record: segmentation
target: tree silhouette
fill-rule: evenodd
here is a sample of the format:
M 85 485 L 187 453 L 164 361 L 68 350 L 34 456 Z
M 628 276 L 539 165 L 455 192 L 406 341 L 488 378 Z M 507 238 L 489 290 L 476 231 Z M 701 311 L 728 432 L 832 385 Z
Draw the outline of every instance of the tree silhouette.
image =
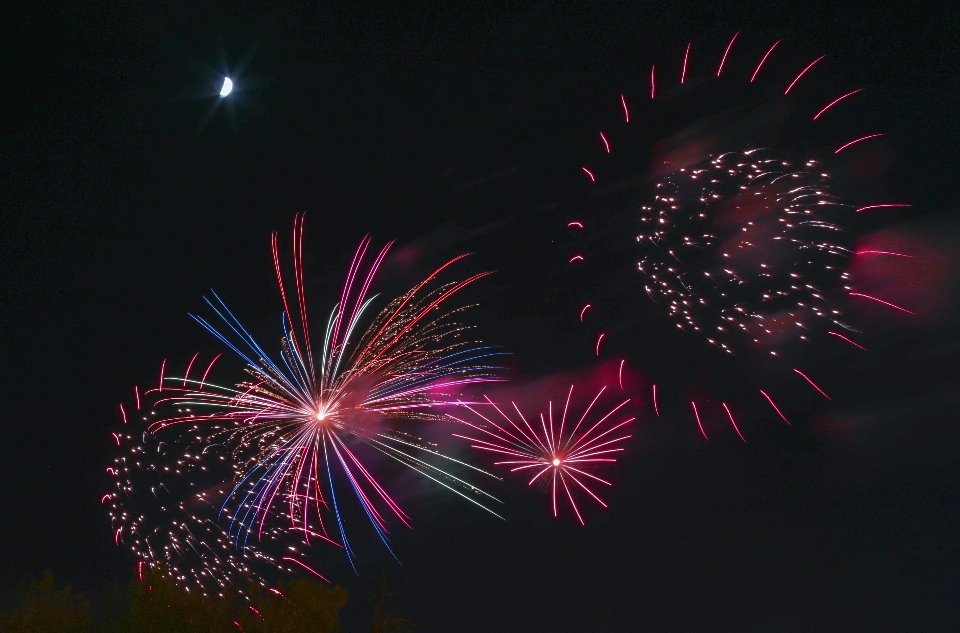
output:
M 80 595 L 75 593 L 69 585 L 61 589 L 54 588 L 53 574 L 49 571 L 45 571 L 41 579 L 21 586 L 18 591 L 17 605 L 14 609 L 0 613 L 0 633 L 87 633 L 93 630 L 93 624 L 90 617 L 90 603 Z

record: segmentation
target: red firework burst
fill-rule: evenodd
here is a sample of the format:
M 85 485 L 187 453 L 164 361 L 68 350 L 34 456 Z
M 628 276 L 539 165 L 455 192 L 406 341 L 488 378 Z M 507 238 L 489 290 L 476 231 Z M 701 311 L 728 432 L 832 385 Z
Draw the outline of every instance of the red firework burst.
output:
M 485 397 L 486 402 L 460 404 L 484 422 L 472 422 L 449 416 L 480 433 L 483 439 L 454 434 L 455 436 L 470 441 L 473 448 L 512 458 L 494 464 L 509 467 L 511 472 L 530 471 L 534 473 L 527 483 L 531 486 L 538 482 L 546 483 L 550 492 L 553 515 L 558 516 L 558 491 L 562 489 L 580 523 L 585 524 L 576 500 L 577 494 L 584 492 L 603 507 L 608 505 L 588 486 L 596 482 L 609 487 L 612 483 L 588 471 L 603 465 L 615 462 L 615 454 L 624 450 L 621 444 L 632 436 L 626 433 L 624 427 L 634 421 L 635 416 L 617 421 L 616 415 L 632 400 L 626 398 L 593 423 L 589 420 L 591 414 L 607 387 L 602 387 L 574 424 L 567 425 L 574 385 L 571 384 L 558 425 L 552 401 L 548 402 L 547 413 L 539 413 L 540 424 L 530 423 L 515 402 L 510 403 L 519 419 L 509 416 L 500 405 Z M 478 409 L 482 406 L 493 407 L 489 415 L 485 415 Z

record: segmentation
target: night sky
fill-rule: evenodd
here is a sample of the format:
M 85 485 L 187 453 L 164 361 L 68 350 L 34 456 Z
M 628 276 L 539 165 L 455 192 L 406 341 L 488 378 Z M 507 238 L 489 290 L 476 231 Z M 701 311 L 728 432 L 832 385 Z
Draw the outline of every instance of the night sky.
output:
M 484 339 L 510 350 L 509 372 L 519 389 L 533 389 L 539 380 L 583 376 L 595 366 L 594 334 L 577 323 L 578 292 L 591 285 L 611 299 L 609 362 L 622 357 L 643 375 L 693 376 L 720 389 L 749 368 L 660 333 L 656 314 L 627 276 L 569 277 L 563 221 L 583 196 L 582 148 L 621 93 L 645 91 L 651 63 L 676 66 L 688 41 L 698 53 L 690 73 L 708 76 L 733 32 L 746 59 L 782 38 L 786 59 L 809 60 L 823 54 L 831 86 L 870 87 L 862 116 L 883 131 L 891 167 L 881 180 L 885 195 L 914 205 L 866 229 L 924 253 L 906 275 L 874 272 L 874 283 L 923 304 L 912 320 L 866 310 L 868 355 L 829 351 L 809 362 L 831 387 L 833 401 L 798 395 L 793 427 L 746 421 L 747 445 L 729 432 L 705 443 L 681 401 L 656 419 L 643 407 L 628 450 L 614 470 L 609 509 L 589 508 L 586 527 L 549 516 L 546 498 L 510 480 L 500 488 L 509 506 L 503 523 L 425 485 L 403 501 L 416 526 L 394 538 L 402 567 L 372 542 L 362 544 L 359 578 L 334 556 L 317 565 L 351 592 L 343 630 L 359 630 L 382 569 L 403 592 L 407 617 L 445 631 L 948 631 L 960 628 L 960 190 L 960 48 L 956 15 L 922 3 L 879 3 L 869 8 L 839 8 L 831 3 L 465 3 L 465 8 L 323 8 L 323 3 L 145 4 L 99 7 L 52 2 L 4 12 L 0 211 L 0 446 L 0 583 L 6 589 L 46 569 L 90 592 L 129 580 L 135 559 L 114 544 L 100 497 L 109 484 L 110 434 L 132 386 L 154 380 L 162 359 L 183 367 L 196 350 L 210 356 L 223 350 L 190 317 L 211 287 L 273 344 L 280 310 L 268 245 L 272 230 L 288 237 L 294 214 L 307 214 L 307 274 L 319 303 L 326 306 L 363 234 L 418 252 L 415 270 L 462 251 L 475 252 L 470 270 L 498 270 L 469 296 L 482 304 L 472 316 Z M 221 65 L 220 49 L 230 67 L 250 59 L 232 101 L 205 119 L 214 98 L 197 98 Z

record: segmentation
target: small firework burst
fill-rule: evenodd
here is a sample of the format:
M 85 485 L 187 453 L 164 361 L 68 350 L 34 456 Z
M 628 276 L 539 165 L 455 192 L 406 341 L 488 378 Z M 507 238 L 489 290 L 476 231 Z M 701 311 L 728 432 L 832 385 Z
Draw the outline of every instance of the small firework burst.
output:
M 621 412 L 632 400 L 624 399 L 601 416 L 590 416 L 607 387 L 601 388 L 577 420 L 569 408 L 575 387 L 571 384 L 562 411 L 555 411 L 552 400 L 548 402 L 547 410 L 531 423 L 514 401 L 508 408 L 487 398 L 485 403 L 461 405 L 481 421 L 469 421 L 451 416 L 455 420 L 473 429 L 474 436 L 454 435 L 471 442 L 474 449 L 509 457 L 494 464 L 509 467 L 510 471 L 533 473 L 527 485 L 542 483 L 548 487 L 553 515 L 558 516 L 558 496 L 565 497 L 582 525 L 584 521 L 576 498 L 585 494 L 603 507 L 608 505 L 593 491 L 598 483 L 609 487 L 612 483 L 590 472 L 616 461 L 615 455 L 624 450 L 621 444 L 631 437 L 624 428 L 636 419 Z

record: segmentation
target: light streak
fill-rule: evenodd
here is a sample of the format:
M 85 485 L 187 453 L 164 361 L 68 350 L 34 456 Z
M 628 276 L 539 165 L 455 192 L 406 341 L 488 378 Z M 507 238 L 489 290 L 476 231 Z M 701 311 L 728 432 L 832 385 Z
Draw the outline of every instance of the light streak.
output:
M 827 334 L 832 335 L 841 339 L 862 350 L 867 351 L 864 347 L 860 345 L 848 338 L 836 332 L 828 331 Z
M 910 258 L 914 257 L 911 255 L 894 252 L 874 250 L 862 250 L 855 253 L 857 255 L 865 255 L 869 254 L 882 255 L 887 255 L 901 257 Z
M 597 340 L 596 345 L 596 355 L 599 356 L 601 343 L 605 336 L 605 333 L 600 333 Z
M 206 381 L 208 375 L 213 366 L 216 362 L 223 354 L 217 354 L 210 362 L 207 367 L 202 377 L 198 388 L 202 389 Z
M 570 227 L 576 227 L 581 229 L 585 227 L 583 225 L 581 222 L 577 221 L 570 221 L 567 226 Z
M 651 95 L 651 99 L 655 99 L 655 66 L 651 66 L 650 82 L 650 86 L 651 90 L 650 95 Z
M 911 311 L 894 304 L 872 296 L 861 293 L 851 292 L 849 296 L 854 296 L 866 298 L 880 303 L 896 309 L 903 312 L 910 314 L 915 314 Z
M 728 55 L 735 41 L 739 34 L 738 31 L 732 38 L 727 46 L 717 71 L 717 77 L 719 78 Z
M 622 359 L 619 367 L 618 378 L 619 385 L 621 390 L 623 390 L 623 380 L 622 382 L 623 375 L 623 371 L 625 363 L 625 358 L 623 361 Z
M 596 182 L 596 180 L 595 176 L 590 170 L 585 167 L 581 167 L 582 171 L 590 178 L 591 182 Z
M 329 584 L 330 581 L 319 573 L 304 563 L 292 557 L 284 556 L 282 560 L 290 561 L 300 566 Z
M 792 425 L 789 421 L 783 414 L 768 394 L 762 390 L 759 390 L 760 392 L 779 416 L 787 425 Z
M 658 408 L 656 384 L 652 385 L 653 402 L 655 413 L 658 417 L 660 416 Z
M 625 118 L 625 124 L 630 122 L 629 112 L 625 97 L 622 93 L 621 96 L 621 102 Z
M 851 141 L 841 146 L 836 150 L 834 152 L 835 155 L 839 153 L 845 149 L 853 145 L 862 141 L 883 136 L 882 132 L 875 134 L 864 136 Z
M 823 108 L 814 116 L 812 120 L 816 120 L 829 109 L 842 100 L 848 97 L 858 93 L 864 89 L 857 89 L 841 96 L 836 99 L 828 104 Z
M 691 403 L 699 429 L 706 440 L 709 441 L 709 438 L 705 432 L 701 422 L 700 418 L 695 402 L 691 401 Z
M 739 429 L 729 408 L 726 403 L 721 403 L 726 412 L 734 428 L 742 441 L 746 442 L 746 441 Z
M 586 304 L 582 309 L 580 315 L 580 321 L 583 322 L 584 316 L 587 310 L 591 308 L 593 306 L 590 304 Z
M 816 383 L 797 368 L 794 368 L 793 371 L 799 375 L 818 391 L 822 395 L 829 400 L 832 400 Z
M 572 263 L 576 261 L 584 261 L 584 257 L 581 255 L 577 254 L 577 255 L 572 256 L 568 263 Z
M 685 78 L 687 70 L 688 59 L 691 46 L 691 43 L 688 43 L 684 57 L 680 82 L 681 84 L 685 84 Z
M 605 147 L 606 151 L 607 154 L 611 153 L 611 149 L 608 140 L 602 131 L 598 133 Z
M 858 213 L 867 210 L 881 208 L 888 208 L 909 207 L 913 206 L 909 204 L 891 203 L 889 204 L 879 204 L 864 206 L 856 209 L 855 212 Z
M 788 94 L 794 86 L 800 79 L 808 71 L 816 64 L 823 59 L 824 59 L 825 55 L 821 56 L 812 62 L 797 75 L 795 79 L 791 82 L 785 91 L 784 95 Z
M 182 384 L 183 388 L 187 386 L 187 382 L 189 378 L 190 371 L 196 359 L 199 355 L 199 352 L 196 352 L 189 362 L 185 372 L 184 377 Z
M 776 47 L 781 41 L 780 39 L 773 44 L 763 57 L 756 68 L 751 77 L 750 83 L 753 83 L 765 62 L 770 55 Z

